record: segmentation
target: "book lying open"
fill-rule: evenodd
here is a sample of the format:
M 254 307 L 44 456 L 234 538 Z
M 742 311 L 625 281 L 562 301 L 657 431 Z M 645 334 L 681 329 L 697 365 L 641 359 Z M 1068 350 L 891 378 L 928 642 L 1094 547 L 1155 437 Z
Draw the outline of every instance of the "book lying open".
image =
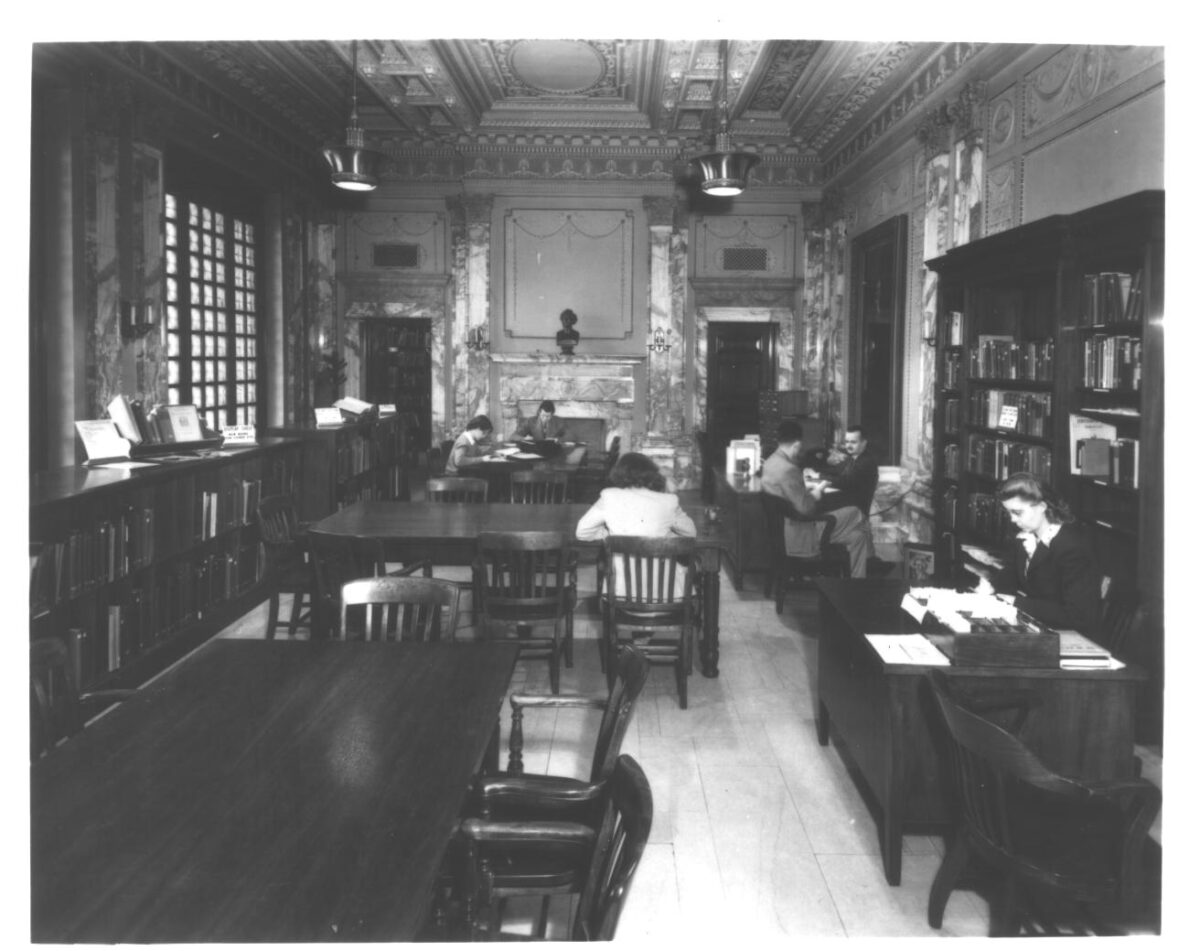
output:
M 85 464 L 91 467 L 133 468 L 152 465 L 152 462 L 131 460 L 132 442 L 121 435 L 116 422 L 112 419 L 76 421 L 75 426 L 87 456 Z

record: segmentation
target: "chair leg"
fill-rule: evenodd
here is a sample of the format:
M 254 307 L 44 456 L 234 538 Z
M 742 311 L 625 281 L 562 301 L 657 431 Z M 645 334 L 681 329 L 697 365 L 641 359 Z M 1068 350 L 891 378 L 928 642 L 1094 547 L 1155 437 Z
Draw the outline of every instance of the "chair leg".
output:
M 790 577 L 786 572 L 782 571 L 777 574 L 775 581 L 774 593 L 775 603 L 775 610 L 777 615 L 782 614 L 783 608 L 783 601 L 786 584 Z
M 307 592 L 299 591 L 292 592 L 292 606 L 288 626 L 288 634 L 290 638 L 295 638 L 302 611 L 303 603 Z
M 279 593 L 277 590 L 270 595 L 268 610 L 268 617 L 265 638 L 269 640 L 274 639 L 278 622 L 279 606 Z
M 680 707 L 682 709 L 687 709 L 688 705 L 688 699 L 687 686 L 688 678 L 682 660 L 676 662 L 676 676 Z
M 565 666 L 568 668 L 573 668 L 573 654 L 574 612 L 576 600 L 573 594 L 568 603 L 565 624 L 564 657 Z
M 942 927 L 945 908 L 951 893 L 966 867 L 969 855 L 965 836 L 960 832 L 956 832 L 939 868 L 931 887 L 928 904 L 927 915 L 929 926 L 935 930 Z
M 536 934 L 539 938 L 545 938 L 547 929 L 551 896 L 547 894 L 542 897 L 541 906 Z

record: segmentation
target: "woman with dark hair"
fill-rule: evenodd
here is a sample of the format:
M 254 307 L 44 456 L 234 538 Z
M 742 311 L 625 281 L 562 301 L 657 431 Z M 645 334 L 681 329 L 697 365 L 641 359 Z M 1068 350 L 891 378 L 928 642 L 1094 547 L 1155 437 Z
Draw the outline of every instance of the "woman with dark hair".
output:
M 478 415 L 469 420 L 464 430 L 456 439 L 450 451 L 445 466 L 445 474 L 450 475 L 458 474 L 461 469 L 477 464 L 482 458 L 490 453 L 489 437 L 493 430 L 492 423 L 486 415 Z
M 1068 507 L 1046 483 L 1027 473 L 1018 473 L 1005 480 L 997 491 L 997 496 L 1017 530 L 1018 547 L 1010 564 L 993 580 L 982 578 L 976 590 L 989 594 L 998 589 L 1017 592 L 999 596 L 1051 627 L 1077 630 L 1089 636 L 1098 632 L 1100 615 L 1101 577 L 1085 532 L 1076 522 Z
M 681 507 L 677 496 L 667 491 L 666 481 L 653 461 L 643 454 L 631 452 L 621 456 L 610 472 L 610 486 L 602 490 L 599 498 L 581 518 L 576 529 L 576 537 L 581 540 L 600 540 L 610 535 L 630 535 L 661 537 L 673 534 L 691 537 L 696 537 L 696 525 Z

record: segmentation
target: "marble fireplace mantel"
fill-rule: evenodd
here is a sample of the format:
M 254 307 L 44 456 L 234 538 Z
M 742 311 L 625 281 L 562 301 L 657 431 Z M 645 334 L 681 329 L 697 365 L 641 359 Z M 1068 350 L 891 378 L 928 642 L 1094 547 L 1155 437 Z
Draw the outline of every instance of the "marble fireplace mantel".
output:
M 645 430 L 646 354 L 576 354 L 568 356 L 560 353 L 534 351 L 522 353 L 489 353 L 493 418 L 505 433 L 512 432 L 520 419 L 534 415 L 540 402 L 545 399 L 554 400 L 558 416 L 604 419 L 606 423 L 606 445 L 615 437 L 620 437 L 622 447 L 629 448 L 635 434 Z

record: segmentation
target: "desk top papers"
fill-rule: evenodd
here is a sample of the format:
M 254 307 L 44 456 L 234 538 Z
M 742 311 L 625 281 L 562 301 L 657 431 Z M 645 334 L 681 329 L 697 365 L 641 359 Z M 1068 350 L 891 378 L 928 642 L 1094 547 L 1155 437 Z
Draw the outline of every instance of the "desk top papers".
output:
M 949 658 L 939 650 L 923 634 L 865 634 L 866 639 L 876 651 L 884 663 L 932 666 L 947 666 L 950 662 Z

